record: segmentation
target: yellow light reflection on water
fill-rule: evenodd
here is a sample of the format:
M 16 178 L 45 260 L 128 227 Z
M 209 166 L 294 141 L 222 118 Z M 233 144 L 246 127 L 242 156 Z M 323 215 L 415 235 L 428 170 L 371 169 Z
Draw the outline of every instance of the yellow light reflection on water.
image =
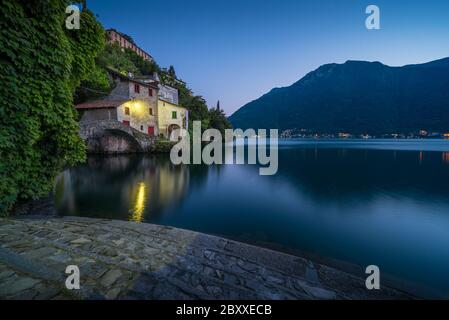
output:
M 146 187 L 144 182 L 142 182 L 138 185 L 136 198 L 134 204 L 134 205 L 131 211 L 132 214 L 130 219 L 131 221 L 140 222 L 143 220 L 143 214 L 145 209 L 146 203 Z

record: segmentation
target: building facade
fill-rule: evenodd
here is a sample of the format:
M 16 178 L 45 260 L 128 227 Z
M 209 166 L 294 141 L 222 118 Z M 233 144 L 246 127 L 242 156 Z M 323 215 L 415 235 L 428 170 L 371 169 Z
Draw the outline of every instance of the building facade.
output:
M 158 119 L 159 135 L 169 139 L 171 138 L 171 134 L 174 130 L 183 128 L 188 130 L 188 110 L 185 108 L 179 105 L 178 90 L 169 86 L 165 85 L 159 84 L 158 106 L 157 119 Z
M 108 96 L 101 100 L 83 103 L 76 106 L 80 114 L 80 121 L 116 120 L 141 132 L 153 136 L 159 135 L 158 122 L 158 82 L 141 82 L 116 72 L 110 70 L 110 74 L 115 83 L 115 87 Z
M 124 35 L 117 31 L 113 29 L 108 29 L 107 31 L 106 29 L 107 40 L 109 44 L 115 43 L 119 44 L 120 47 L 124 49 L 127 48 L 133 51 L 145 60 L 149 61 L 153 61 L 154 60 L 151 55 L 146 52 L 135 44 L 128 40 Z

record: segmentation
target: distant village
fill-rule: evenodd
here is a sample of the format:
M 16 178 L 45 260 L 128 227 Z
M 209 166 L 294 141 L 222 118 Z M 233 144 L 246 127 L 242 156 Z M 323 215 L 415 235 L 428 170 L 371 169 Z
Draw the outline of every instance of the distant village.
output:
M 107 70 L 115 85 L 114 89 L 105 97 L 99 100 L 85 102 L 75 106 L 80 115 L 80 122 L 89 122 L 113 120 L 151 136 L 169 139 L 174 129 L 188 129 L 188 110 L 179 104 L 178 90 L 177 89 L 161 83 L 156 71 L 153 75 L 143 76 L 136 76 L 131 73 L 124 74 L 111 68 Z M 153 57 L 131 41 L 123 34 L 113 29 L 106 30 L 108 44 L 116 43 L 123 49 L 130 49 L 146 61 L 153 61 Z
M 421 130 L 415 133 L 394 133 L 374 135 L 364 134 L 353 134 L 345 132 L 335 133 L 320 133 L 312 131 L 305 129 L 286 129 L 281 132 L 280 137 L 283 138 L 298 138 L 325 139 L 449 139 L 449 133 L 431 132 L 426 131 L 428 130 Z

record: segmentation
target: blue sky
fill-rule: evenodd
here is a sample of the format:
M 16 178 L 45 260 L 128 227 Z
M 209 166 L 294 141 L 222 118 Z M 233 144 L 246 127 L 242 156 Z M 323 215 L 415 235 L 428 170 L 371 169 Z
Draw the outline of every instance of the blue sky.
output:
M 326 63 L 340 63 L 350 60 L 380 61 L 393 66 L 424 62 L 449 56 L 449 0 L 420 1 L 410 0 L 210 0 L 88 0 L 88 7 L 98 15 L 105 28 L 114 28 L 132 36 L 139 46 L 151 54 L 162 67 L 174 65 L 178 76 L 187 82 L 196 94 L 204 96 L 210 106 L 214 106 L 218 98 L 228 116 L 248 102 L 256 99 L 273 88 L 290 85 L 309 72 Z M 365 25 L 365 8 L 372 3 L 380 7 L 381 13 L 381 30 L 366 30 Z

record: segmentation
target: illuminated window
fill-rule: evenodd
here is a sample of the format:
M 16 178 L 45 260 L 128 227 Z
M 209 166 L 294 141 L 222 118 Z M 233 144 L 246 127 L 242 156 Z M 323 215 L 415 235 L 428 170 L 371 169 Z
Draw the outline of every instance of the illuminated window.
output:
M 130 114 L 130 110 L 129 107 L 125 107 L 125 115 L 129 115 Z

